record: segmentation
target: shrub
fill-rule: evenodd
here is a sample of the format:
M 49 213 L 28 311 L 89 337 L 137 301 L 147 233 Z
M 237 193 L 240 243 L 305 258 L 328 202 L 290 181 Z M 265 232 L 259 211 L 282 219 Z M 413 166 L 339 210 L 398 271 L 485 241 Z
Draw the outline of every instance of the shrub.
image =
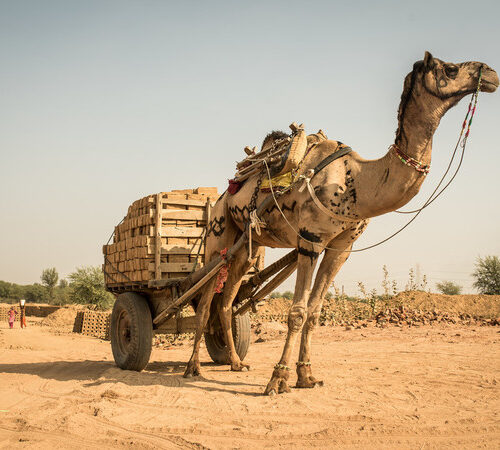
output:
M 439 292 L 443 294 L 450 295 L 456 295 L 460 294 L 462 290 L 462 286 L 458 285 L 458 284 L 451 281 L 444 281 L 436 283 L 436 286 Z
M 90 266 L 85 267 L 79 268 L 73 273 L 69 275 L 70 283 L 70 290 L 69 297 L 72 302 L 82 304 L 88 304 L 92 305 L 97 309 L 107 309 L 114 303 L 114 296 L 105 290 L 104 277 L 102 270 L 99 266 Z
M 282 294 L 283 299 L 284 298 L 290 300 L 292 300 L 294 296 L 294 293 L 290 291 L 287 291 Z
M 489 295 L 500 294 L 500 260 L 498 256 L 491 256 L 491 255 L 483 258 L 479 257 L 476 262 L 476 268 L 472 275 L 475 279 L 473 286 L 478 289 L 480 293 Z

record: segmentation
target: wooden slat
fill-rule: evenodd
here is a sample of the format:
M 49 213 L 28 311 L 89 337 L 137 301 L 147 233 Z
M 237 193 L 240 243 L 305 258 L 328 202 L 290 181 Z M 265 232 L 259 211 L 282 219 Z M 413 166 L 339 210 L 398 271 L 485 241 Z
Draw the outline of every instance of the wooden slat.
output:
M 163 244 L 161 250 L 162 254 L 173 254 L 171 255 L 180 254 L 192 254 L 196 255 L 199 251 L 202 256 L 204 253 L 204 245 L 200 252 L 201 242 L 196 243 L 198 244 L 183 245 L 175 244 Z
M 205 204 L 205 200 L 187 199 L 179 199 L 163 198 L 162 200 L 162 204 L 173 205 L 195 206 L 204 206 Z
M 156 199 L 155 227 L 155 260 L 154 265 L 155 279 L 161 279 L 161 271 L 160 267 L 161 259 L 161 249 L 162 217 L 161 194 L 157 194 Z
M 205 217 L 205 212 L 202 210 L 184 210 L 168 209 L 164 209 L 162 213 L 162 217 L 166 219 L 189 220 L 203 220 Z
M 160 272 L 164 273 L 165 272 L 191 272 L 195 263 L 189 263 L 161 263 L 159 266 Z M 156 266 L 152 263 L 149 263 L 149 271 L 154 271 Z M 160 278 L 155 278 L 158 279 Z
M 162 231 L 161 235 L 164 237 L 200 237 L 205 229 L 201 227 L 162 227 Z

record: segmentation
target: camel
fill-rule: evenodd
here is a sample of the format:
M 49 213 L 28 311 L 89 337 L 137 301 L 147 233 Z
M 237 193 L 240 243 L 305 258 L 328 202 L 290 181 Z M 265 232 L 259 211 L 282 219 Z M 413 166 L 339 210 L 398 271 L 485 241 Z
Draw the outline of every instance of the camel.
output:
M 288 317 L 288 330 L 281 358 L 275 366 L 264 394 L 271 395 L 289 392 L 290 360 L 297 338 L 301 334 L 299 358 L 296 364 L 297 388 L 310 388 L 324 384 L 313 376 L 311 362 L 311 340 L 321 312 L 323 298 L 338 272 L 347 259 L 354 242 L 366 228 L 370 218 L 396 210 L 410 201 L 419 191 L 431 162 L 432 138 L 444 114 L 464 97 L 477 90 L 480 68 L 482 72 L 481 92 L 495 92 L 499 83 L 498 74 L 492 69 L 481 62 L 448 63 L 434 57 L 426 51 L 424 59 L 415 63 L 412 71 L 406 76 L 398 112 L 398 125 L 394 143 L 382 158 L 374 160 L 366 160 L 353 151 L 342 152 L 342 156 L 327 164 L 310 178 L 313 193 L 307 189 L 293 188 L 260 214 L 259 219 L 265 223 L 260 235 L 252 235 L 252 255 L 244 245 L 230 263 L 227 278 L 218 310 L 229 354 L 231 371 L 249 370 L 249 366 L 240 360 L 235 350 L 231 327 L 232 305 L 244 276 L 253 264 L 262 246 L 298 249 L 297 271 L 294 296 Z M 206 244 L 206 255 L 213 259 L 225 248 L 229 248 L 241 234 L 247 232 L 250 212 L 269 195 L 256 187 L 260 175 L 254 175 L 246 180 L 238 192 L 232 195 L 226 191 L 220 198 L 213 209 Z M 207 323 L 216 280 L 212 279 L 207 285 L 197 305 L 197 328 L 192 355 L 186 367 L 185 377 L 200 375 L 199 348 L 202 335 Z M 346 146 L 336 141 L 324 139 L 316 143 L 303 159 L 297 174 L 308 174 L 326 158 Z M 313 273 L 322 252 L 323 256 L 313 284 Z M 268 137 L 267 142 L 283 136 L 278 133 Z M 249 201 L 257 191 L 257 198 L 253 204 Z

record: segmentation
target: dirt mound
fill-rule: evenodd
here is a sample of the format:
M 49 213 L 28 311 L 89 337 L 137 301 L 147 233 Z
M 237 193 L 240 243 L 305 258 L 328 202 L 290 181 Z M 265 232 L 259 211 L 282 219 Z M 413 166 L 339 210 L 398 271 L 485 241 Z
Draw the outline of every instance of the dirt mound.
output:
M 381 326 L 389 324 L 405 324 L 409 325 L 439 322 L 449 323 L 493 325 L 500 325 L 500 295 L 445 295 L 420 291 L 406 291 L 387 299 L 379 297 L 372 299 L 365 299 L 342 297 L 325 300 L 320 319 L 320 325 L 337 325 L 353 327 L 366 326 L 366 322 L 375 322 Z M 291 301 L 283 298 L 271 299 L 258 310 L 255 319 L 261 322 L 265 321 L 286 322 Z
M 475 318 L 486 319 L 497 319 L 500 315 L 500 295 L 447 295 L 423 292 L 421 291 L 406 291 L 398 294 L 393 300 L 395 304 L 400 303 L 415 309 L 419 309 L 423 311 L 431 311 L 438 310 L 444 313 L 455 315 L 468 315 Z
M 65 331 L 72 332 L 75 318 L 79 308 L 73 306 L 61 308 L 45 317 L 40 323 L 44 326 L 48 326 L 52 328 L 57 329 L 61 331 Z
M 292 301 L 285 298 L 271 298 L 263 302 L 258 308 L 258 312 L 254 315 L 257 319 L 261 318 L 265 320 L 274 320 L 278 321 L 283 319 L 282 315 L 285 317 L 285 321 L 292 303 Z
M 255 336 L 255 342 L 263 342 L 278 338 L 286 333 L 287 328 L 284 324 L 277 322 L 257 322 L 253 328 L 253 332 Z

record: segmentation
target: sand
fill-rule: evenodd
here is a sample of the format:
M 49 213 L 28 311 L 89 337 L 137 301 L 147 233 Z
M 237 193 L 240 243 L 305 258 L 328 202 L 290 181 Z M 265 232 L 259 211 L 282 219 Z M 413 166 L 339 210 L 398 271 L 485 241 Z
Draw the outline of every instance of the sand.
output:
M 123 371 L 114 366 L 109 342 L 70 333 L 54 334 L 49 327 L 32 325 L 25 329 L 8 330 L 5 323 L 0 323 L 0 448 L 229 448 L 333 448 L 500 448 L 499 401 L 499 328 L 490 326 L 430 325 L 413 328 L 390 327 L 383 329 L 372 327 L 348 331 L 340 327 L 320 327 L 315 340 L 313 367 L 315 375 L 325 381 L 325 387 L 308 390 L 293 389 L 292 393 L 273 397 L 261 395 L 281 351 L 283 334 L 256 344 L 253 340 L 246 360 L 252 367 L 251 372 L 237 373 L 227 371 L 228 367 L 211 365 L 206 350 L 201 351 L 203 377 L 186 380 L 181 376 L 190 353 L 189 343 L 165 350 L 154 349 L 148 369 L 140 373 Z

